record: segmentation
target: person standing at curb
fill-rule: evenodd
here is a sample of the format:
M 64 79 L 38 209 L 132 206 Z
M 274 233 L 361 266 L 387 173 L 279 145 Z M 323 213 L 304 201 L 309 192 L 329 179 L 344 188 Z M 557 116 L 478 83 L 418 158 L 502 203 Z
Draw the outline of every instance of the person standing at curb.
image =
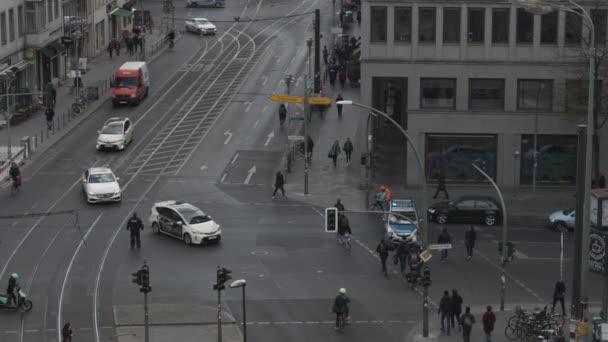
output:
M 376 251 L 379 255 L 381 260 L 382 270 L 383 273 L 386 278 L 388 275 L 386 264 L 386 261 L 388 257 L 389 252 L 389 248 L 387 243 L 383 238 L 378 245 L 376 249 Z
M 444 227 L 441 233 L 438 238 L 437 243 L 440 244 L 451 244 L 451 237 L 447 230 L 448 229 Z M 448 249 L 441 249 L 441 262 L 443 263 L 447 259 L 448 253 Z
M 54 111 L 51 107 L 47 107 L 45 111 L 46 120 L 47 124 L 47 128 L 49 131 L 53 129 L 53 125 L 54 115 L 55 115 Z
M 484 332 L 486 336 L 486 342 L 492 342 L 492 333 L 494 329 L 494 325 L 496 320 L 496 317 L 493 311 L 491 306 L 487 306 L 487 310 L 484 314 L 482 318 L 482 320 Z
M 443 173 L 444 172 L 440 172 L 438 176 L 438 181 L 436 191 L 433 197 L 433 199 L 436 199 L 437 198 L 439 193 L 441 192 L 445 195 L 446 199 L 449 199 L 449 196 L 447 190 L 446 191 L 445 177 Z
M 462 326 L 461 328 L 460 316 L 462 312 L 462 307 L 463 299 L 458 293 L 456 289 L 453 289 L 451 300 L 452 307 L 451 314 L 451 318 L 450 320 L 451 326 L 454 330 L 456 323 L 458 326 L 458 331 L 461 331 Z
M 271 199 L 275 199 L 276 192 L 280 189 L 282 194 L 284 198 L 287 198 L 283 187 L 284 185 L 284 177 L 281 171 L 277 171 L 275 176 L 274 191 Z
M 450 325 L 451 311 L 452 305 L 451 300 L 449 296 L 449 293 L 446 289 L 443 296 L 440 301 L 438 310 L 438 314 L 440 314 L 441 318 L 441 331 L 445 333 L 445 326 L 447 326 L 447 335 L 450 336 Z M 445 325 L 443 324 L 445 320 Z
M 345 153 L 346 159 L 346 165 L 348 166 L 350 163 L 353 150 L 353 145 L 349 137 L 347 139 L 344 144 L 343 149 Z
M 341 104 L 336 104 L 337 112 L 339 117 L 343 116 L 342 115 L 342 111 L 343 105 Z M 335 101 L 337 103 L 338 101 L 342 101 L 344 100 L 340 93 L 338 94 Z
M 466 307 L 465 309 L 465 313 L 462 315 L 461 320 L 463 339 L 464 342 L 470 342 L 470 337 L 472 329 L 472 327 L 475 322 L 475 317 L 470 312 L 470 307 Z
M 335 208 L 338 209 L 338 212 L 341 216 L 345 210 L 345 208 L 343 204 L 341 203 L 341 199 L 339 198 L 337 198 L 337 202 L 334 205 Z
M 62 333 L 62 342 L 72 342 L 73 332 L 71 325 L 72 324 L 68 322 L 63 326 Z
M 337 165 L 337 160 L 338 156 L 341 152 L 339 140 L 336 139 L 332 146 L 331 147 L 329 152 L 328 157 L 333 160 L 333 164 L 335 168 Z
M 565 283 L 561 280 L 557 282 L 556 282 L 553 295 L 553 299 L 552 312 L 555 311 L 555 306 L 557 302 L 561 302 L 562 314 L 565 318 L 566 313 L 565 312 L 565 307 L 564 302 L 566 287 Z
M 136 245 L 138 249 L 141 248 L 140 236 L 140 232 L 144 230 L 144 226 L 142 222 L 135 212 L 134 212 L 132 217 L 129 220 L 127 224 L 127 230 L 130 231 L 130 243 L 132 250 Z
M 476 239 L 476 232 L 474 226 L 471 225 L 469 229 L 465 233 L 465 244 L 467 252 L 467 261 L 469 261 L 472 257 Z

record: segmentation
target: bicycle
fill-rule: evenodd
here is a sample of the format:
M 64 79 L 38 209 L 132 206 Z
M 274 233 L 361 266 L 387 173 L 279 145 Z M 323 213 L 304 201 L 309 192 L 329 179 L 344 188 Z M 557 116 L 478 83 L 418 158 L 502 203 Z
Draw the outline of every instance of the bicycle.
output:
M 337 331 L 342 334 L 348 322 L 347 321 L 344 313 L 339 313 L 338 316 L 337 321 L 338 319 Z
M 81 96 L 77 98 L 71 107 L 72 109 L 73 114 L 77 116 L 81 114 L 81 113 L 88 103 L 88 99 L 87 96 L 81 95 Z
M 12 183 L 11 186 L 11 195 L 14 195 L 20 191 L 22 182 L 21 177 L 22 176 L 18 176 L 14 178 Z
M 351 241 L 350 243 L 351 235 L 349 234 L 342 235 L 338 233 L 337 234 L 337 240 L 338 242 L 346 251 L 350 251 L 351 249 Z

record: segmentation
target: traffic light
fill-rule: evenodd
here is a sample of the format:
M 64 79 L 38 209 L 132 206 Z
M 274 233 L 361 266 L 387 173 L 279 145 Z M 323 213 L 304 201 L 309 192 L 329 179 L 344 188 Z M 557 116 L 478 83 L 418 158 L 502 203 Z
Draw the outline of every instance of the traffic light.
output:
M 431 271 L 429 267 L 427 266 L 426 265 L 423 269 L 422 280 L 422 285 L 426 287 L 431 286 L 432 282 L 431 277 Z
M 133 273 L 132 274 L 133 277 L 132 282 L 136 284 L 141 286 L 142 284 L 142 269 L 139 269 L 137 272 Z
M 328 232 L 335 232 L 337 231 L 338 223 L 338 209 L 334 207 L 330 207 L 325 209 L 325 231 Z
M 140 270 L 141 274 L 141 287 L 140 291 L 146 293 L 151 292 L 149 269 L 146 265 Z
M 229 275 L 233 272 L 225 267 L 221 267 L 219 265 L 216 274 L 216 284 L 214 284 L 213 289 L 216 290 L 220 291 L 225 289 L 225 283 L 233 277 Z

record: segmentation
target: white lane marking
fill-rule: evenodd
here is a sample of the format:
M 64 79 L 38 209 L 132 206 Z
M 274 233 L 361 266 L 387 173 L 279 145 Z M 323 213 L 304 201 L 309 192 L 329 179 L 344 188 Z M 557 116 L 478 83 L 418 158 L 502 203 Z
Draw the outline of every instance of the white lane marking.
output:
M 267 104 L 266 106 L 263 107 L 262 112 L 262 113 L 266 113 L 268 108 Z
M 41 330 L 37 329 L 26 329 L 25 332 L 28 333 L 38 332 Z
M 300 82 L 302 81 L 302 76 L 299 76 L 296 81 L 295 83 L 295 87 L 299 87 Z
M 13 227 L 19 223 L 19 221 L 14 221 L 12 224 Z
M 301 321 L 294 321 L 290 322 L 290 324 L 303 324 L 303 322 Z
M 207 169 L 208 169 L 207 165 L 205 164 L 201 166 L 200 169 L 202 171 L 206 170 Z
M 529 257 L 525 254 L 519 250 L 516 249 L 513 254 L 514 254 L 515 257 L 519 259 L 528 259 Z
M 259 322 L 256 324 L 263 325 L 267 325 L 271 323 L 269 322 Z
M 220 183 L 224 183 L 224 181 L 227 175 L 228 174 L 224 173 L 220 181 Z
M 231 139 L 233 134 L 229 131 L 225 131 L 223 135 L 227 137 L 225 141 L 224 142 L 225 145 L 228 144 Z
M 236 153 L 232 161 L 231 160 L 231 164 L 234 164 L 238 158 L 239 154 L 240 153 Z
M 12 330 L 9 330 L 5 331 L 5 333 L 10 334 L 15 334 L 18 332 L 13 330 Z
M 256 120 L 256 121 L 253 126 L 253 128 L 256 128 L 258 126 L 259 122 L 259 120 Z
M 252 177 L 256 172 L 256 167 L 254 164 L 253 166 L 249 171 L 248 169 L 248 174 L 244 181 L 244 184 L 248 185 Z
M 244 103 L 246 106 L 244 110 L 245 113 L 246 111 L 246 113 L 250 111 L 252 104 L 252 102 L 250 101 L 245 101 Z
M 82 246 L 85 242 L 88 236 L 104 214 L 102 211 L 98 216 L 93 222 L 87 231 L 84 236 L 80 241 L 75 251 L 74 252 L 66 270 L 63 281 L 61 287 L 58 303 L 57 323 L 56 327 L 58 332 L 58 340 L 61 340 L 62 318 L 62 310 L 63 300 L 66 284 L 75 260 Z
M 36 208 L 37 207 L 39 203 L 37 202 L 33 204 L 31 208 L 32 209 Z
M 274 136 L 275 136 L 274 131 L 272 131 L 267 135 L 267 139 L 264 145 L 264 146 L 268 146 L 268 145 Z
M 262 83 L 262 87 L 263 86 L 267 83 L 268 79 L 268 77 L 264 75 L 263 77 L 262 75 L 262 81 L 263 79 Z

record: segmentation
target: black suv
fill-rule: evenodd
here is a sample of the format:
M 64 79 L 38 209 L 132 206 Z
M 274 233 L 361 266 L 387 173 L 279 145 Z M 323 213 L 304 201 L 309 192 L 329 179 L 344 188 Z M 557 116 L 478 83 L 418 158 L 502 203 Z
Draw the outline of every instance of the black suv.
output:
M 470 195 L 460 197 L 453 201 L 436 203 L 428 208 L 428 217 L 430 221 L 434 221 L 440 224 L 444 224 L 449 222 L 472 223 L 483 223 L 488 226 L 492 226 L 502 220 L 502 211 L 500 206 L 494 198 L 487 196 L 481 196 Z

